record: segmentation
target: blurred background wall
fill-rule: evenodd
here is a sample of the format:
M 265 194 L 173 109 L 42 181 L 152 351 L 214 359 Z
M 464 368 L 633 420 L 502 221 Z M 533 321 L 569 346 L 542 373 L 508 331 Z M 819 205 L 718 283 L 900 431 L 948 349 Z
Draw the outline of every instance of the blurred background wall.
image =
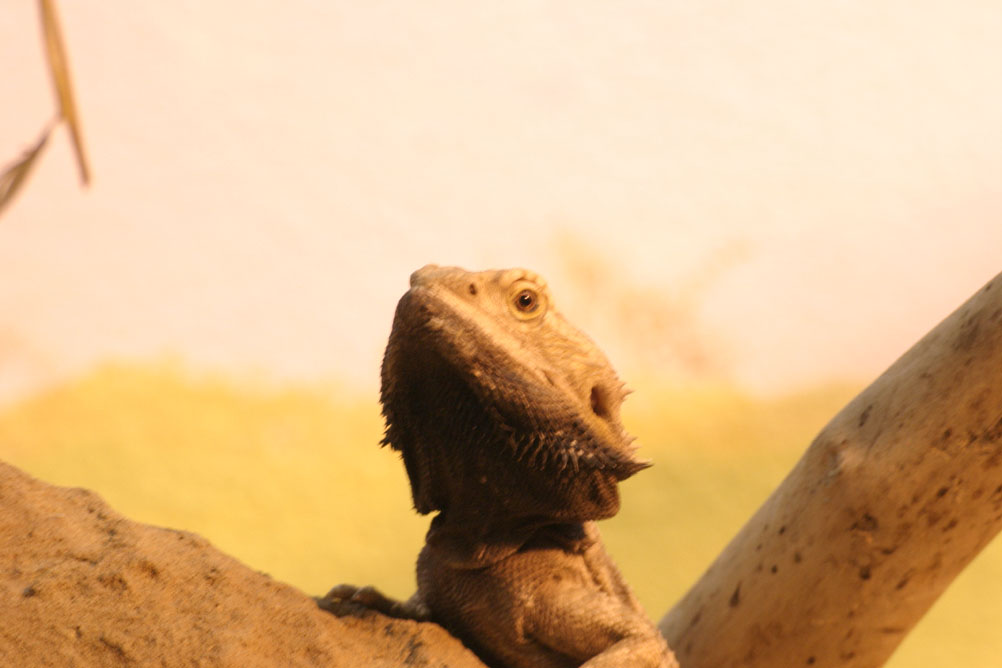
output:
M 100 359 L 178 354 L 200 367 L 259 370 L 283 378 L 341 377 L 371 389 L 393 308 L 411 270 L 430 262 L 478 267 L 528 265 L 549 277 L 568 311 L 609 348 L 621 343 L 590 320 L 609 320 L 589 294 L 573 296 L 581 277 L 565 272 L 568 253 L 591 251 L 613 268 L 598 287 L 609 301 L 623 285 L 682 306 L 712 334 L 735 381 L 759 390 L 789 389 L 830 375 L 870 378 L 999 269 L 1002 246 L 1002 10 L 996 2 L 637 2 L 181 2 L 170 3 L 62 3 L 63 23 L 96 182 L 88 193 L 77 188 L 67 141 L 53 141 L 32 182 L 0 224 L 0 391 L 6 399 L 90 367 Z M 54 111 L 34 3 L 24 0 L 0 9 L 0 156 L 16 156 Z

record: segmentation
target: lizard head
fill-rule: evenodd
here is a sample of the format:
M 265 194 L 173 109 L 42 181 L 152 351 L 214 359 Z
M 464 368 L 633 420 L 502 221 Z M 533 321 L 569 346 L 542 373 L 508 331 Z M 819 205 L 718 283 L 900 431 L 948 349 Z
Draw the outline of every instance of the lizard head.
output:
M 411 287 L 399 302 L 383 362 L 381 398 L 386 425 L 385 443 L 401 452 L 410 478 L 415 507 L 421 513 L 465 507 L 502 516 L 577 521 L 607 517 L 617 513 L 619 502 L 617 483 L 650 464 L 635 458 L 635 448 L 620 421 L 620 406 L 627 392 L 598 347 L 557 312 L 544 280 L 525 269 L 476 272 L 430 265 L 411 275 Z

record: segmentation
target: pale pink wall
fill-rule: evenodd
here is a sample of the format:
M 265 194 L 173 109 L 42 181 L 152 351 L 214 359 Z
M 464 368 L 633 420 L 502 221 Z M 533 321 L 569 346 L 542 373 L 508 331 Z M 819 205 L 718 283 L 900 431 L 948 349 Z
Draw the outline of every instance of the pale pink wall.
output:
M 783 388 L 836 374 L 870 377 L 1002 267 L 1002 6 L 995 2 L 831 2 L 697 3 L 241 2 L 64 2 L 60 3 L 96 183 L 80 193 L 64 136 L 54 141 L 26 191 L 0 222 L 0 394 L 10 397 L 111 356 L 147 358 L 171 350 L 196 364 L 233 369 L 256 367 L 285 378 L 343 375 L 371 386 L 394 304 L 411 270 L 429 261 L 477 266 L 531 265 L 564 289 L 551 239 L 562 228 L 603 249 L 633 282 L 669 288 L 692 273 L 714 249 L 737 240 L 747 249 L 747 258 L 712 285 L 700 311 L 710 329 L 722 332 L 741 381 L 759 388 Z M 0 161 L 14 156 L 34 137 L 53 108 L 32 1 L 0 7 Z

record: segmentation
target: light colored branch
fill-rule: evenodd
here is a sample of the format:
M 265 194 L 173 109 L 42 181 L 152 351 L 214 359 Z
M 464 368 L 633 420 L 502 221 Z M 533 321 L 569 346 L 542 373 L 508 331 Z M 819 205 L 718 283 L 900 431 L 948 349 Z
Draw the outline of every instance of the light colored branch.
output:
M 60 114 L 69 127 L 72 143 L 82 183 L 86 186 L 90 181 L 90 171 L 84 147 L 72 86 L 64 44 L 55 6 L 54 0 L 40 0 L 40 8 L 47 56 L 54 85 L 60 105 Z
M 880 666 L 955 577 L 1002 528 L 1002 274 L 941 323 L 842 410 L 817 437 L 793 470 L 681 601 L 661 620 L 660 627 L 685 668 L 806 666 L 852 668 Z

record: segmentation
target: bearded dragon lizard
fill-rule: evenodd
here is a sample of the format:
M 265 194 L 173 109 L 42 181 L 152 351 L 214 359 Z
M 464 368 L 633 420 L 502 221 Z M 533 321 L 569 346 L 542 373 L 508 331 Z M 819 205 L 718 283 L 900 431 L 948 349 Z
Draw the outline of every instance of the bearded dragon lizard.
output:
M 557 311 L 543 279 L 524 269 L 476 272 L 429 265 L 411 274 L 409 291 L 400 299 L 383 361 L 381 398 L 386 427 L 384 442 L 402 454 L 418 513 L 436 513 L 417 563 L 418 591 L 408 603 L 393 602 L 371 587 L 337 586 L 326 597 L 328 601 L 352 600 L 393 615 L 436 621 L 460 638 L 490 666 L 513 668 L 622 667 L 672 668 L 678 666 L 665 640 L 654 627 L 603 547 L 595 521 L 615 515 L 619 507 L 617 483 L 649 465 L 638 459 L 618 416 L 625 389 L 601 351 Z

